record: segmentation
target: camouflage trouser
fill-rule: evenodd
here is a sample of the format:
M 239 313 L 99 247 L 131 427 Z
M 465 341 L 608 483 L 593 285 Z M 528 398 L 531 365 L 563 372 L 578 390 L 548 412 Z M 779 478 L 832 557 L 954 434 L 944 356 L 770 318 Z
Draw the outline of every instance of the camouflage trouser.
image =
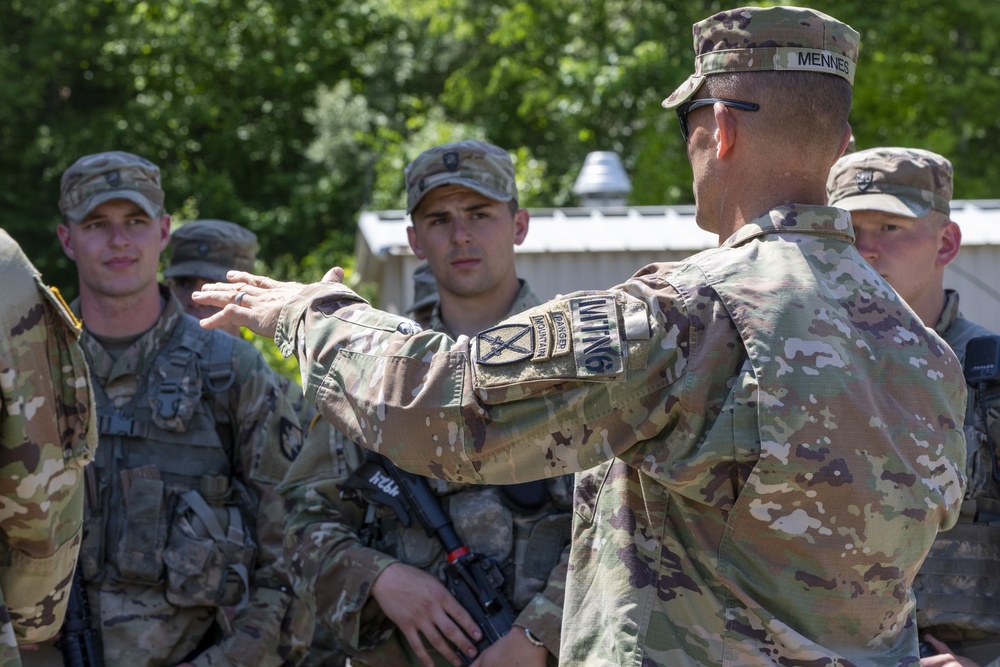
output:
M 300 667 L 344 667 L 349 664 L 347 656 L 335 646 L 333 642 L 323 636 L 323 628 L 322 624 L 317 624 L 314 637 L 308 651 L 306 659 L 301 663 Z

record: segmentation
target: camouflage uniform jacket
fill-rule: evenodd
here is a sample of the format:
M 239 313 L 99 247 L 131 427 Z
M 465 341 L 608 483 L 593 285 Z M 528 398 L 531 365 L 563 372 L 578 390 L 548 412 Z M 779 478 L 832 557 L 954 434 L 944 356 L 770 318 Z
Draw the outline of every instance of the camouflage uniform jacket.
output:
M 363 460 L 363 451 L 344 437 L 338 446 L 323 451 L 310 443 L 290 470 L 281 490 L 295 505 L 286 534 L 286 555 L 299 596 L 314 600 L 317 618 L 348 648 L 355 662 L 368 665 L 416 664 L 403 639 L 370 596 L 371 585 L 384 569 L 399 560 L 436 574 L 445 559 L 440 546 L 417 525 L 406 528 L 396 523 L 391 511 L 381 508 L 368 522 L 365 515 L 374 510 L 362 500 L 340 498 L 340 484 Z M 497 490 L 428 480 L 444 502 L 456 507 L 455 498 L 471 493 L 466 510 L 453 518 L 460 533 L 474 551 L 492 556 L 500 563 L 513 558 L 511 539 L 517 539 L 515 548 L 523 550 L 528 544 L 527 534 L 544 519 L 548 529 L 561 520 L 567 536 L 573 477 L 563 476 L 548 481 L 549 497 L 564 501 L 560 508 L 550 500 L 542 509 L 523 516 L 504 507 Z M 529 628 L 549 649 L 553 664 L 558 653 L 568 547 L 560 553 L 536 553 L 537 567 L 529 559 L 514 577 L 519 583 L 514 601 L 518 625 Z M 524 282 L 508 316 L 519 313 L 541 303 Z M 380 550 L 359 536 L 359 532 L 387 537 L 389 546 Z M 430 323 L 438 330 L 446 330 L 437 305 Z M 489 531 L 483 529 L 489 515 Z
M 1000 490 L 994 472 L 1000 461 L 986 430 L 992 428 L 994 443 L 1000 438 L 1000 387 L 992 383 L 980 397 L 979 387 L 970 386 L 964 428 L 967 445 L 967 485 L 960 524 L 936 540 L 914 584 L 917 600 L 918 625 L 922 632 L 927 631 L 946 642 L 979 641 L 989 637 L 997 641 L 996 650 L 1000 652 L 1000 619 L 995 602 L 1000 593 L 1000 578 L 996 574 L 1000 553 Z M 965 362 L 967 344 L 974 338 L 996 335 L 989 330 L 964 318 L 959 311 L 959 293 L 947 289 L 945 307 L 934 329 L 951 347 L 961 361 Z M 989 427 L 982 415 L 981 397 L 989 415 Z
M 305 467 L 297 466 L 295 462 L 290 466 L 288 475 L 294 475 L 293 468 L 311 473 L 317 472 L 310 462 L 322 463 L 315 458 L 318 452 L 327 453 L 334 452 L 343 447 L 343 437 L 316 409 L 305 397 L 300 385 L 284 375 L 277 375 L 281 390 L 291 405 L 302 428 L 305 432 L 303 450 L 296 458 L 296 462 L 304 459 Z M 346 664 L 347 655 L 339 647 L 337 641 L 338 632 L 314 618 L 315 625 L 311 644 L 301 667 L 339 667 Z M 299 597 L 304 601 L 310 599 L 299 593 Z M 293 581 L 298 589 L 298 581 L 293 576 Z
M 234 381 L 222 394 L 232 417 L 228 437 L 219 436 L 226 445 L 233 478 L 249 489 L 249 506 L 244 514 L 257 549 L 251 566 L 247 604 L 223 609 L 189 603 L 179 606 L 172 603 L 165 583 L 136 583 L 117 578 L 103 555 L 93 564 L 81 554 L 91 606 L 98 608 L 107 665 L 127 667 L 175 664 L 205 642 L 206 635 L 222 628 L 216 642 L 191 660 L 197 665 L 295 665 L 303 659 L 311 636 L 312 620 L 306 607 L 294 597 L 281 556 L 282 533 L 286 514 L 276 487 L 302 445 L 302 433 L 296 418 L 272 371 L 251 343 L 220 332 L 210 332 L 233 342 L 231 367 Z M 94 378 L 96 392 L 102 390 L 117 411 L 129 405 L 145 386 L 146 378 L 166 371 L 156 365 L 159 352 L 167 345 L 178 326 L 198 326 L 167 288 L 160 286 L 166 304 L 158 321 L 115 360 L 95 338 L 85 331 L 82 341 Z M 167 479 L 175 478 L 180 467 L 200 464 L 177 461 L 178 454 L 158 442 L 152 452 L 134 437 L 120 445 L 152 459 Z M 100 514 L 87 521 L 98 540 L 105 539 L 100 517 L 125 510 L 111 506 L 113 495 L 105 491 L 122 464 L 109 462 L 110 468 L 100 468 Z M 171 537 L 177 530 L 176 509 L 167 509 Z M 176 506 L 180 490 L 171 481 L 169 506 Z M 133 452 L 114 453 L 114 460 L 131 461 Z M 109 554 L 122 547 L 107 544 L 98 553 Z M 184 425 L 179 425 L 177 438 L 184 442 Z M 112 446 L 112 439 L 102 437 L 102 448 Z M 89 538 L 85 538 L 83 554 L 89 554 Z M 162 561 L 150 567 L 164 567 Z
M 80 544 L 83 513 L 83 466 L 92 459 L 97 442 L 92 411 L 93 399 L 87 366 L 78 344 L 80 328 L 64 303 L 43 284 L 40 276 L 13 239 L 0 229 L 0 282 L 3 292 L 0 314 L 0 487 L 0 666 L 20 666 L 17 645 L 45 640 L 60 630 Z
M 850 215 L 832 207 L 781 206 L 745 225 L 720 247 L 700 253 L 667 273 L 653 271 L 609 291 L 572 294 L 521 314 L 471 340 L 412 330 L 405 321 L 373 310 L 340 284 L 314 284 L 285 306 L 275 336 L 284 354 L 298 354 L 306 392 L 335 425 L 365 447 L 377 449 L 408 469 L 458 481 L 504 483 L 599 467 L 578 477 L 560 661 L 567 665 L 749 665 L 768 664 L 913 665 L 918 650 L 911 583 L 937 532 L 956 523 L 964 485 L 964 385 L 958 360 L 854 250 Z

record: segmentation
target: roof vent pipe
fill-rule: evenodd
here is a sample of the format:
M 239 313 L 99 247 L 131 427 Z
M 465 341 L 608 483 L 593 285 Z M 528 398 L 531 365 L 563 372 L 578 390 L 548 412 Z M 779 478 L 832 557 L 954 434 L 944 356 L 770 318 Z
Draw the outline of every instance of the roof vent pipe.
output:
M 625 206 L 628 193 L 632 190 L 631 182 L 623 167 L 620 157 L 614 151 L 595 151 L 587 155 L 582 169 L 572 190 L 580 197 L 581 206 L 586 207 Z

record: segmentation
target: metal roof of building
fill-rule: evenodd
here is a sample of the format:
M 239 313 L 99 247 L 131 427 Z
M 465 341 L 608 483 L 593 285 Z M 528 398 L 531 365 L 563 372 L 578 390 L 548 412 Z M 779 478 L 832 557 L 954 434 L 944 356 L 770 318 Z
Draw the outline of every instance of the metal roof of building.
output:
M 515 250 L 522 253 L 567 252 L 607 252 L 673 250 L 689 250 L 694 252 L 717 245 L 717 236 L 699 228 L 694 221 L 695 207 L 691 205 L 679 206 L 531 209 L 530 231 L 524 243 Z M 403 210 L 363 212 L 359 219 L 359 229 L 372 255 L 412 255 L 407 240 L 406 227 L 411 223 Z M 1000 200 L 954 200 L 952 204 L 952 218 L 962 228 L 963 246 L 1000 245 Z

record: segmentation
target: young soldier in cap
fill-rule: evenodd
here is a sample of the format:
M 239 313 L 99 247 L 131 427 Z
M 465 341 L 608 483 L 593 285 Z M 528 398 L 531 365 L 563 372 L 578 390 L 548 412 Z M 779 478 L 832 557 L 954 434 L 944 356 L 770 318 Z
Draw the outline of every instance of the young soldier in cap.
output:
M 300 286 L 242 274 L 235 285 L 209 285 L 194 300 L 228 306 L 204 325 L 235 321 L 274 335 L 283 352 L 298 354 L 304 371 L 306 393 L 348 435 L 412 470 L 459 481 L 516 482 L 578 470 L 573 537 L 560 658 L 570 665 L 913 665 L 918 643 L 909 586 L 938 531 L 956 523 L 963 490 L 965 449 L 961 429 L 965 397 L 959 361 L 854 249 L 849 213 L 824 206 L 826 175 L 849 141 L 848 115 L 859 34 L 844 24 L 808 8 L 774 7 L 723 11 L 695 25 L 696 72 L 663 103 L 677 111 L 693 172 L 698 225 L 719 235 L 720 247 L 694 256 L 668 272 L 655 267 L 609 291 L 571 294 L 510 319 L 471 338 L 412 331 L 402 320 L 373 310 L 342 284 Z
M 296 503 L 286 539 L 286 553 L 301 597 L 314 600 L 317 618 L 335 632 L 356 666 L 462 664 L 452 645 L 471 650 L 469 639 L 479 628 L 437 577 L 448 556 L 436 537 L 427 535 L 419 523 L 404 527 L 393 510 L 342 496 L 344 479 L 363 461 L 363 452 L 352 442 L 337 450 L 308 447 L 290 471 L 284 486 L 286 495 Z M 507 151 L 481 141 L 464 141 L 431 148 L 416 159 L 405 169 L 410 244 L 418 258 L 425 259 L 440 298 L 431 301 L 430 327 L 453 336 L 468 336 L 541 302 L 517 275 L 514 249 L 528 234 L 529 211 L 518 208 L 514 168 Z M 560 476 L 549 480 L 501 487 L 475 486 L 429 480 L 464 544 L 475 553 L 495 559 L 504 574 L 503 590 L 517 615 L 512 631 L 484 651 L 476 666 L 556 664 L 571 520 L 572 477 Z
M 300 662 L 312 631 L 307 609 L 294 598 L 280 556 L 284 509 L 275 487 L 302 445 L 301 428 L 262 357 L 248 342 L 201 329 L 156 277 L 159 258 L 168 241 L 169 217 L 164 211 L 159 169 L 143 157 L 116 151 L 82 157 L 62 175 L 58 240 L 78 268 L 80 297 L 72 306 L 84 326 L 82 344 L 94 378 L 100 441 L 88 503 L 81 563 L 89 600 L 102 637 L 106 664 L 133 667 L 187 663 L 198 665 L 288 665 Z
M 179 227 L 171 234 L 169 264 L 163 273 L 170 288 L 188 314 L 197 318 L 205 318 L 217 312 L 218 308 L 193 302 L 190 295 L 205 283 L 224 280 L 229 270 L 249 271 L 253 269 L 258 247 L 256 234 L 242 226 L 225 220 L 206 219 L 192 221 Z M 317 440 L 316 446 L 325 450 L 337 447 L 343 437 L 325 419 L 319 418 L 315 407 L 305 399 L 300 386 L 285 376 L 276 374 L 274 379 L 291 405 L 305 434 L 306 441 Z M 334 667 L 345 664 L 346 656 L 336 647 L 332 633 L 318 624 L 303 667 Z M 240 328 L 234 325 L 221 329 L 232 336 L 240 337 Z
M 47 640 L 57 633 L 63 622 L 79 549 L 83 515 L 83 466 L 93 459 L 97 438 L 89 373 L 79 344 L 80 326 L 56 291 L 45 286 L 38 272 L 7 232 L 0 229 L 0 376 L 0 554 L 0 664 L 9 667 L 22 665 L 18 645 Z
M 944 289 L 945 268 L 959 255 L 961 230 L 950 218 L 953 174 L 952 164 L 944 157 L 926 150 L 890 147 L 869 149 L 843 157 L 833 166 L 828 183 L 829 204 L 851 211 L 858 251 L 913 309 L 923 322 L 941 335 L 964 364 L 969 340 L 996 334 L 964 318 L 959 311 L 959 293 Z M 1000 593 L 996 546 L 1000 541 L 1000 492 L 993 472 L 998 468 L 996 441 L 1000 436 L 1000 423 L 983 412 L 995 415 L 1000 404 L 1000 386 L 984 387 L 983 396 L 976 385 L 970 385 L 964 428 L 969 454 L 966 471 L 968 480 L 960 525 L 938 536 L 914 584 L 917 604 L 917 621 L 920 631 L 950 643 L 959 642 L 958 653 L 985 663 L 1000 657 L 1000 619 L 994 604 Z M 928 657 L 922 664 L 943 664 Z

